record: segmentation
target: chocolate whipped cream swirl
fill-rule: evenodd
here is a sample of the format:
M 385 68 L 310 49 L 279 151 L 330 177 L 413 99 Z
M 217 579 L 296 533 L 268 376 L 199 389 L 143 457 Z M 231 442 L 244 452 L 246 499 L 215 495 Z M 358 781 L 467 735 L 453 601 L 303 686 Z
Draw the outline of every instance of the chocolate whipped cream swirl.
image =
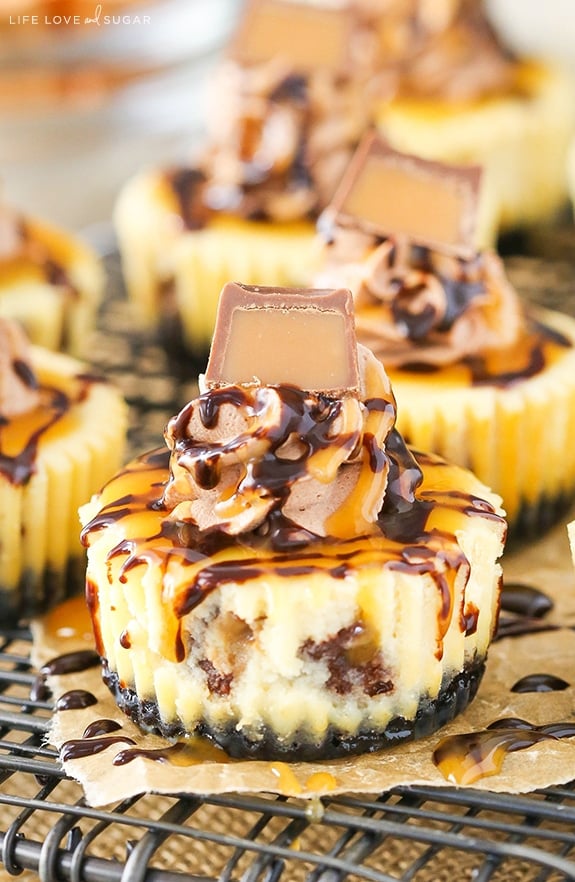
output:
M 379 32 L 381 49 L 381 75 L 387 76 L 388 83 L 395 79 L 395 92 L 403 97 L 414 99 L 432 99 L 453 102 L 477 100 L 490 95 L 507 93 L 515 88 L 517 64 L 512 54 L 502 43 L 489 21 L 481 3 L 476 0 L 360 0 L 360 6 L 369 25 Z
M 437 366 L 455 363 L 464 358 L 511 345 L 518 340 L 523 330 L 524 320 L 517 294 L 506 277 L 502 263 L 495 253 L 486 251 L 477 253 L 468 259 L 443 254 L 425 247 L 411 245 L 406 259 L 398 259 L 398 245 L 392 237 L 382 240 L 360 230 L 338 228 L 331 243 L 326 246 L 326 265 L 314 282 L 318 285 L 330 285 L 334 279 L 351 290 L 354 298 L 356 331 L 361 340 L 389 367 L 427 364 Z
M 367 74 L 359 66 L 354 72 L 322 70 L 305 73 L 289 68 L 284 61 L 277 59 L 245 67 L 230 59 L 220 69 L 216 83 L 210 134 L 212 147 L 202 167 L 207 181 L 203 199 L 211 209 L 230 211 L 252 219 L 266 219 L 284 221 L 316 216 L 328 202 L 363 132 L 370 121 L 375 84 L 369 85 Z
M 210 390 L 188 404 L 167 426 L 165 437 L 171 452 L 170 477 L 162 500 L 169 513 L 169 519 L 193 525 L 203 532 L 216 531 L 230 535 L 259 532 L 264 537 L 279 527 L 290 528 L 289 545 L 293 545 L 298 535 L 303 543 L 325 536 L 349 537 L 373 532 L 383 503 L 390 465 L 384 446 L 395 423 L 395 405 L 389 382 L 382 367 L 368 351 L 358 346 L 365 386 L 363 401 L 350 394 L 340 398 L 307 392 L 293 386 L 224 386 Z
M 31 362 L 30 346 L 24 332 L 16 322 L 0 317 L 0 427 L 11 419 L 18 417 L 33 410 L 37 407 L 40 401 L 40 395 L 37 378 Z

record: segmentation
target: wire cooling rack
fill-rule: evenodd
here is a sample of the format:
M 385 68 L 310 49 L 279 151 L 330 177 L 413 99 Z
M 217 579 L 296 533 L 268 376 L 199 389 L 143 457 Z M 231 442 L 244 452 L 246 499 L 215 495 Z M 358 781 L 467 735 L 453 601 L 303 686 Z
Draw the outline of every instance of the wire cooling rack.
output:
M 449 880 L 484 882 L 537 882 L 575 879 L 575 784 L 519 797 L 463 789 L 400 787 L 375 798 L 337 796 L 313 803 L 269 796 L 230 795 L 205 798 L 143 795 L 100 810 L 86 806 L 79 785 L 66 778 L 58 763 L 57 753 L 43 742 L 51 712 L 50 703 L 29 698 L 35 675 L 29 657 L 31 635 L 25 629 L 0 633 L 0 858 L 7 872 L 16 875 L 24 869 L 35 871 L 43 882 L 66 880 L 73 882 L 173 882 L 184 879 L 196 882 L 336 882 L 347 880 L 438 882 Z
M 29 869 L 44 882 L 140 882 L 328 882 L 398 882 L 557 882 L 575 878 L 575 783 L 520 797 L 464 789 L 411 787 L 394 789 L 377 797 L 335 796 L 313 802 L 262 795 L 195 797 L 141 795 L 101 810 L 88 807 L 79 786 L 62 772 L 56 752 L 44 742 L 51 715 L 51 702 L 33 700 L 29 693 L 36 676 L 30 662 L 31 636 L 25 628 L 0 632 L 0 879 Z M 91 351 L 91 361 L 119 384 L 130 405 L 130 453 L 156 446 L 167 418 L 194 394 L 194 382 L 174 377 L 163 352 L 149 339 L 133 334 L 134 322 L 121 291 L 117 255 L 107 259 L 110 289 Z M 572 263 L 514 259 L 507 263 L 513 280 L 528 297 L 575 314 L 575 292 Z

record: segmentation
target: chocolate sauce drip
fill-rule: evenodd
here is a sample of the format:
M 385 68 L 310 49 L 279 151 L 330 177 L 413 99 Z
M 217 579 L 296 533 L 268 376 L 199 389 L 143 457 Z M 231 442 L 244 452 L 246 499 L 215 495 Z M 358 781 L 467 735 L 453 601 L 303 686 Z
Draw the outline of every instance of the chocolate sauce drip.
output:
M 129 748 L 122 750 L 116 754 L 112 761 L 112 765 L 119 766 L 126 765 L 138 758 L 144 758 L 151 761 L 169 763 L 173 750 L 173 746 L 162 748 Z
M 66 297 L 78 297 L 80 292 L 72 282 L 65 265 L 56 260 L 50 253 L 48 246 L 37 238 L 35 230 L 31 227 L 26 218 L 18 218 L 19 233 L 22 243 L 22 250 L 25 258 L 40 269 L 49 284 L 60 287 Z M 62 348 L 66 348 L 67 340 L 61 339 Z
M 426 523 L 432 503 L 416 499 L 416 490 L 421 484 L 423 477 L 422 471 L 415 457 L 408 449 L 400 433 L 394 427 L 386 440 L 386 452 L 389 463 L 388 480 L 383 504 L 379 517 L 379 525 L 382 532 L 388 538 L 398 542 L 412 542 L 419 537 L 423 537 Z
M 85 590 L 86 603 L 92 623 L 92 627 L 94 635 L 96 650 L 99 656 L 103 657 L 105 654 L 100 625 L 99 598 L 99 593 L 98 586 L 92 580 L 87 578 L 86 581 L 86 592 Z
M 511 687 L 511 691 L 515 693 L 548 692 L 562 691 L 568 688 L 570 684 L 561 678 L 554 675 L 543 673 L 534 673 L 521 678 Z
M 51 676 L 61 676 L 72 673 L 77 673 L 100 665 L 101 661 L 100 654 L 92 650 L 79 650 L 56 657 L 42 666 L 30 689 L 30 697 L 32 701 L 45 701 L 52 695 L 46 679 Z
M 63 762 L 92 756 L 104 751 L 110 746 L 117 743 L 125 743 L 133 745 L 137 742 L 126 736 L 108 736 L 106 737 L 87 739 L 78 739 L 66 741 L 62 746 L 60 753 L 60 757 Z
M 203 425 L 207 429 L 214 429 L 217 425 L 221 407 L 225 404 L 230 404 L 236 407 L 245 407 L 248 403 L 247 393 L 239 386 L 217 389 L 217 395 L 211 394 L 202 395 L 198 400 L 199 415 Z M 184 436 L 186 428 L 194 402 L 190 402 L 181 412 L 177 419 L 175 433 L 178 438 Z
M 89 724 L 85 729 L 82 738 L 91 738 L 98 737 L 109 734 L 113 732 L 118 731 L 122 728 L 121 724 L 114 720 L 108 719 L 98 719 Z
M 82 709 L 95 705 L 97 702 L 97 697 L 90 692 L 82 689 L 75 689 L 67 692 L 60 696 L 56 702 L 55 707 L 56 711 L 64 711 Z
M 518 382 L 535 376 L 541 372 L 546 365 L 545 355 L 542 348 L 534 345 L 530 350 L 527 362 L 520 369 L 500 372 L 495 374 L 489 370 L 485 359 L 479 356 L 466 358 L 465 362 L 471 371 L 473 385 L 479 386 L 486 385 L 495 385 L 502 388 L 507 388 Z
M 12 363 L 12 367 L 14 372 L 24 384 L 26 386 L 31 389 L 38 389 L 39 387 L 38 381 L 35 373 L 30 365 L 25 361 L 21 359 L 15 359 Z
M 51 690 L 47 683 L 45 675 L 39 673 L 35 678 L 30 688 L 30 699 L 34 702 L 45 702 L 49 700 L 52 694 Z
M 433 753 L 433 761 L 447 779 L 461 785 L 471 784 L 484 777 L 500 773 L 506 754 L 528 748 L 543 741 L 575 737 L 575 722 L 559 722 L 538 726 L 519 718 L 505 718 L 493 722 L 484 730 L 445 737 L 439 744 Z
M 127 748 L 118 752 L 111 763 L 117 766 L 125 765 L 138 758 L 143 758 L 155 762 L 167 763 L 179 766 L 189 766 L 204 762 L 229 763 L 233 761 L 223 750 L 207 738 L 197 736 L 159 748 Z
M 465 364 L 471 369 L 473 385 L 495 385 L 502 388 L 510 387 L 519 382 L 537 375 L 547 366 L 547 359 L 545 351 L 545 344 L 550 342 L 568 349 L 572 346 L 571 342 L 564 336 L 531 317 L 528 322 L 526 340 L 528 344 L 525 362 L 520 368 L 514 370 L 500 371 L 490 370 L 486 359 L 479 357 L 472 357 L 465 359 Z
M 444 332 L 449 330 L 460 316 L 465 313 L 472 301 L 484 293 L 484 286 L 481 282 L 470 281 L 465 278 L 452 278 L 439 274 L 438 278 L 443 286 L 446 298 L 445 311 L 438 328 L 439 331 Z M 477 255 L 474 259 L 467 264 L 467 270 L 472 269 L 481 261 L 481 255 Z
M 559 626 L 555 624 L 542 621 L 553 608 L 553 601 L 539 589 L 532 586 L 520 583 L 505 583 L 501 595 L 501 609 L 515 614 L 511 616 L 500 615 L 495 640 L 501 639 L 505 637 L 514 637 L 548 631 L 557 630 Z
M 80 650 L 64 654 L 55 658 L 43 665 L 40 669 L 40 673 L 46 676 L 60 676 L 72 673 L 77 673 L 100 665 L 100 657 L 98 653 L 90 649 Z
M 206 181 L 206 175 L 199 168 L 183 167 L 173 170 L 167 174 L 167 181 L 177 198 L 178 202 L 179 213 L 187 230 L 197 230 L 203 228 L 209 220 L 210 211 L 204 200 Z
M 552 623 L 547 623 L 535 618 L 526 617 L 524 618 L 500 616 L 494 641 L 509 637 L 516 637 L 545 632 L 559 630 L 559 626 Z
M 308 92 L 308 83 L 307 78 L 299 74 L 290 74 L 283 79 L 270 94 L 270 100 L 280 102 L 284 101 L 293 102 L 300 105 L 306 105 L 309 99 Z
M 43 387 L 41 391 L 41 403 L 43 419 L 41 425 L 31 432 L 21 451 L 15 455 L 8 455 L 0 449 L 0 472 L 15 486 L 26 485 L 34 473 L 38 447 L 45 433 L 67 413 L 71 405 L 70 399 L 62 391 L 53 388 Z M 1 441 L 1 428 L 0 430 L 0 445 Z
M 475 604 L 469 602 L 462 612 L 461 630 L 467 636 L 474 634 L 477 630 L 479 615 L 479 611 Z
M 542 591 L 534 586 L 521 583 L 510 583 L 504 582 L 501 597 L 501 608 L 505 610 L 525 617 L 542 618 L 550 612 L 554 606 L 553 600 Z
M 488 357 L 476 356 L 468 356 L 460 362 L 469 369 L 472 384 L 478 386 L 489 385 L 505 388 L 512 386 L 516 383 L 539 374 L 549 364 L 545 345 L 549 343 L 569 349 L 573 345 L 564 335 L 534 319 L 529 318 L 524 339 L 525 354 L 523 363 L 520 367 L 508 370 L 489 365 Z M 414 360 L 401 366 L 401 370 L 408 373 L 412 372 L 432 374 L 441 372 L 443 366 L 417 361 L 417 350 L 414 346 Z M 449 305 L 448 310 L 452 309 L 454 305 Z
M 421 283 L 411 287 L 410 276 L 397 278 L 397 293 L 392 302 L 392 315 L 395 323 L 405 327 L 408 337 L 416 345 L 420 342 L 426 342 L 429 335 L 434 332 L 447 333 L 460 316 L 466 311 L 473 300 L 486 292 L 484 284 L 467 277 L 478 261 L 477 257 L 471 261 L 458 261 L 460 273 L 459 277 L 451 278 L 435 272 L 430 259 L 431 253 L 428 249 L 420 248 L 420 254 L 422 258 L 419 268 L 424 272 L 436 275 L 442 287 L 444 296 L 442 308 L 434 301 L 425 302 L 426 286 Z

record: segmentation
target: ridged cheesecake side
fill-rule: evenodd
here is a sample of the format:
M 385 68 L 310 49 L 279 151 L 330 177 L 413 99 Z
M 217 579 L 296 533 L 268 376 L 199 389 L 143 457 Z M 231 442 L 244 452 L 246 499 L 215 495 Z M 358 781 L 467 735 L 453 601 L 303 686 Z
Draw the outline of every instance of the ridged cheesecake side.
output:
M 70 357 L 35 347 L 32 351 L 32 363 L 41 388 L 55 405 L 47 418 L 41 408 L 14 419 L 1 429 L 2 466 L 0 473 L 0 608 L 5 618 L 12 620 L 37 614 L 70 594 L 81 591 L 84 581 L 85 557 L 79 538 L 78 508 L 119 468 L 123 457 L 126 421 L 126 407 L 118 390 L 107 383 L 85 374 L 85 366 Z

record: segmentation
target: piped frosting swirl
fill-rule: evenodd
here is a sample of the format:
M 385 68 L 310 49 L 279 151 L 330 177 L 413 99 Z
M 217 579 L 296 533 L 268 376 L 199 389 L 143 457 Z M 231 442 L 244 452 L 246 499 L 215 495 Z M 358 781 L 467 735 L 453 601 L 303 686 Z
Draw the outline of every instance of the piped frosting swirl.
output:
M 216 83 L 217 94 L 221 96 L 214 104 L 218 107 L 211 120 L 211 148 L 203 165 L 206 178 L 204 201 L 211 209 L 230 211 L 246 217 L 284 221 L 315 216 L 328 202 L 363 132 L 370 121 L 373 98 L 367 77 L 323 70 L 300 72 L 280 60 L 274 59 L 254 66 L 244 66 L 230 59 L 221 68 Z
M 384 446 L 395 423 L 395 403 L 385 371 L 369 351 L 358 346 L 362 389 L 361 400 L 352 395 L 335 398 L 289 386 L 227 386 L 211 389 L 187 405 L 167 426 L 165 437 L 171 452 L 170 477 L 162 499 L 171 520 L 189 523 L 203 532 L 216 531 L 232 535 L 258 532 L 262 537 L 289 533 L 289 544 L 305 543 L 324 536 L 348 537 L 373 531 L 383 503 L 390 465 Z
M 440 100 L 453 103 L 477 100 L 492 95 L 508 93 L 516 88 L 517 63 L 510 50 L 504 46 L 488 19 L 482 4 L 476 0 L 360 0 L 360 5 L 370 26 L 379 34 L 381 74 L 386 76 L 388 85 L 393 87 L 396 96 L 413 100 Z
M 406 260 L 396 262 L 397 244 L 393 237 L 382 239 L 365 231 L 339 228 L 325 250 L 325 264 L 315 281 L 318 285 L 340 284 L 350 288 L 354 295 L 356 327 L 360 340 L 389 366 L 416 364 L 444 365 L 454 363 L 466 357 L 513 345 L 524 332 L 525 319 L 516 292 L 506 276 L 501 260 L 493 251 L 477 252 L 469 259 L 447 254 L 422 246 L 411 246 Z
M 17 417 L 36 408 L 40 400 L 40 395 L 37 378 L 31 362 L 30 345 L 21 327 L 16 322 L 0 317 L 0 425 L 12 418 Z

